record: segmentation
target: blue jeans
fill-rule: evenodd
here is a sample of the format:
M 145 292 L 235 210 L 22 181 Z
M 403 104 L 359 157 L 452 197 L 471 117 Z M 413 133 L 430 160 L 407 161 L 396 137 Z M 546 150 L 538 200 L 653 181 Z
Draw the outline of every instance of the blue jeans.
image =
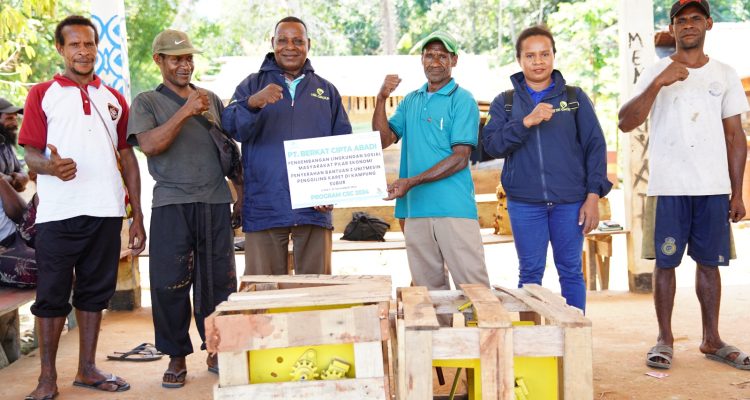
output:
M 519 260 L 519 287 L 527 283 L 541 285 L 546 263 L 547 248 L 550 242 L 552 246 L 554 259 L 557 268 L 562 295 L 570 305 L 585 311 L 586 289 L 582 272 L 582 253 L 583 239 L 582 226 L 578 225 L 579 210 L 583 202 L 563 204 L 543 203 L 532 203 L 508 201 L 508 210 L 516 248 Z

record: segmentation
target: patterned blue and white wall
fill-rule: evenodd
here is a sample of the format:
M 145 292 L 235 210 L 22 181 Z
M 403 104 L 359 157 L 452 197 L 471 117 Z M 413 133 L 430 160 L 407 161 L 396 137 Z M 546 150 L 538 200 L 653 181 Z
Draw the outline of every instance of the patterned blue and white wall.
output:
M 124 0 L 91 0 L 91 18 L 99 31 L 100 41 L 98 47 L 98 54 L 95 72 L 105 83 L 121 92 L 130 103 L 130 79 L 127 46 L 127 37 L 125 19 L 125 11 Z

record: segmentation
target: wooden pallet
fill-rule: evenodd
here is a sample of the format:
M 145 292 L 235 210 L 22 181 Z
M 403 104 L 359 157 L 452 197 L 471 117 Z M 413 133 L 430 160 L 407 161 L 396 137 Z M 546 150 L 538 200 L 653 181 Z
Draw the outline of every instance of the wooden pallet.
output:
M 561 373 L 558 398 L 569 400 L 593 399 L 591 323 L 575 309 L 567 306 L 562 298 L 537 285 L 526 285 L 521 289 L 506 289 L 498 287 L 492 290 L 481 285 L 460 285 L 463 291 L 429 291 L 423 287 L 400 288 L 398 295 L 396 330 L 396 385 L 398 398 L 404 400 L 427 400 L 433 397 L 432 360 L 454 360 L 479 359 L 481 374 L 481 396 L 483 400 L 514 400 L 514 356 L 531 357 L 557 357 Z M 453 315 L 454 321 L 465 317 L 456 310 L 470 300 L 476 312 L 477 327 L 441 327 L 437 317 Z M 532 326 L 513 326 L 512 320 L 536 320 L 537 324 Z
M 294 276 L 245 276 L 241 278 L 241 291 L 231 295 L 228 301 L 221 303 L 213 314 L 206 319 L 207 351 L 219 354 L 220 382 L 214 387 L 214 399 L 330 399 L 337 398 L 390 400 L 391 387 L 389 376 L 389 336 L 388 316 L 391 297 L 391 276 L 345 276 L 298 275 Z M 355 377 L 350 379 L 297 381 L 266 383 L 251 383 L 249 352 L 256 350 L 332 345 L 351 344 L 353 348 Z M 304 308 L 300 312 L 289 308 Z M 333 306 L 345 308 L 324 309 Z M 280 312 L 269 313 L 273 308 Z

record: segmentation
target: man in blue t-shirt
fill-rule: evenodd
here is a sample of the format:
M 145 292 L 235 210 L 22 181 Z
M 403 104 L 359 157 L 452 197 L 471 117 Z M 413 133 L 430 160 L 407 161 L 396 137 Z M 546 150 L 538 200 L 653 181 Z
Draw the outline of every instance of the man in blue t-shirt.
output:
M 456 285 L 463 283 L 479 283 L 489 286 L 479 225 L 473 185 L 468 163 L 471 152 L 477 145 L 479 117 L 477 104 L 470 92 L 459 87 L 450 74 L 458 59 L 456 40 L 444 32 L 436 31 L 423 39 L 421 59 L 427 81 L 421 88 L 408 94 L 400 104 L 391 118 L 387 119 L 385 112 L 385 102 L 401 81 L 397 75 L 387 75 L 378 95 L 372 123 L 373 129 L 380 132 L 383 149 L 402 139 L 401 161 L 399 178 L 388 186 L 388 200 L 397 199 L 395 217 L 405 219 L 404 230 L 408 260 L 414 284 L 432 289 L 450 289 L 444 266 L 448 269 Z

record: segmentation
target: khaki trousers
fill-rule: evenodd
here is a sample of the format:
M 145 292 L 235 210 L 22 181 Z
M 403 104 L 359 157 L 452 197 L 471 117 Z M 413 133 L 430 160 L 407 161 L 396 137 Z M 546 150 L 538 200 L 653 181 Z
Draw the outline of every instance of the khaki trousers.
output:
M 313 225 L 302 225 L 292 227 L 274 228 L 262 231 L 245 233 L 245 275 L 284 275 L 288 273 L 288 249 L 290 237 L 293 243 L 293 261 L 295 274 L 331 274 L 332 230 Z
M 404 233 L 408 260 L 413 282 L 416 286 L 425 286 L 429 289 L 434 290 L 450 289 L 448 277 L 449 271 L 456 288 L 459 284 L 466 283 L 482 284 L 489 287 L 490 285 L 484 257 L 484 251 L 478 220 L 459 218 L 410 218 L 405 221 Z

